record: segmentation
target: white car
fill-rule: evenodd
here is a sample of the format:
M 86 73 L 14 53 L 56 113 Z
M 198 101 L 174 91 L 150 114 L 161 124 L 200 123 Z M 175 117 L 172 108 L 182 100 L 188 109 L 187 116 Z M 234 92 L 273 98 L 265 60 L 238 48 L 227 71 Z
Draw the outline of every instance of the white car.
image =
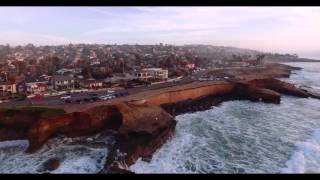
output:
M 105 96 L 100 96 L 99 99 L 102 100 L 109 100 L 115 98 L 115 96 L 113 95 L 103 95 Z
M 63 100 L 70 99 L 72 97 L 69 95 L 65 95 L 67 96 L 63 96 L 59 99 Z
M 99 99 L 102 100 L 109 100 L 111 98 L 108 96 L 100 96 Z
M 108 95 L 110 93 L 114 93 L 116 91 L 111 90 L 107 90 Z

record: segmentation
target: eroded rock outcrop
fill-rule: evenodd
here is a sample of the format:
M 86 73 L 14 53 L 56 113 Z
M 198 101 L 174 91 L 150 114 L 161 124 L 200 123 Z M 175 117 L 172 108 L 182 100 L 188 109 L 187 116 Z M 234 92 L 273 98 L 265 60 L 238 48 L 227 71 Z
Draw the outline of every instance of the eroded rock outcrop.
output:
M 249 84 L 262 88 L 270 89 L 280 93 L 296 96 L 301 97 L 309 97 L 308 93 L 296 87 L 292 84 L 281 81 L 276 79 L 269 78 L 267 79 L 257 79 L 250 81 L 249 80 Z
M 116 143 L 108 156 L 108 160 L 106 164 L 106 169 L 115 168 L 114 165 L 117 161 L 118 156 L 117 151 L 127 154 L 125 158 L 124 163 L 129 165 L 135 162 L 139 157 L 148 158 L 173 134 L 176 123 L 175 119 L 161 108 L 157 106 L 145 104 L 139 105 L 134 105 L 127 103 L 118 103 L 120 104 L 105 106 L 99 106 L 83 112 L 77 112 L 61 115 L 63 116 L 48 118 L 44 118 L 33 124 L 28 133 L 29 144 L 28 152 L 33 152 L 37 150 L 51 137 L 57 134 L 63 134 L 70 137 L 81 136 L 96 133 L 104 129 L 113 129 L 115 132 Z
M 51 137 L 57 134 L 62 134 L 66 135 L 70 137 L 74 137 L 93 134 L 98 132 L 106 128 L 113 129 L 117 129 L 121 124 L 122 119 L 122 115 L 116 106 L 111 105 L 109 106 L 100 106 L 87 110 L 89 111 L 71 113 L 56 117 L 46 118 L 41 119 L 35 123 L 33 125 L 28 132 L 28 139 L 30 143 L 28 148 L 28 152 L 33 152 L 37 150 Z
M 269 103 L 272 103 L 279 104 L 280 102 L 281 95 L 278 93 L 274 91 L 269 89 L 263 88 L 258 87 L 250 83 L 236 83 L 236 84 L 234 88 L 234 94 L 235 98 L 242 99 L 246 99 L 250 100 L 254 102 L 261 101 Z
M 113 166 L 128 166 L 134 163 L 139 157 L 146 159 L 151 158 L 152 154 L 174 133 L 176 122 L 174 118 L 170 114 L 166 113 L 163 109 L 157 106 L 145 105 L 132 107 L 129 105 L 119 107 L 120 112 L 125 112 L 123 118 L 122 124 L 118 130 L 118 133 L 116 137 L 116 143 L 109 155 L 103 172 L 109 172 L 116 168 Z M 118 154 L 121 153 L 125 155 L 122 157 Z

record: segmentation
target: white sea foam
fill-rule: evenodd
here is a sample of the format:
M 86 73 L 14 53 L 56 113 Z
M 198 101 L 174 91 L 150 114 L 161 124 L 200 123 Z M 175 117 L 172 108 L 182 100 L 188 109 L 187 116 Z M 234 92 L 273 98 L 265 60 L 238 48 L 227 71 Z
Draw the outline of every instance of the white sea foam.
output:
M 311 138 L 304 142 L 297 142 L 296 145 L 297 150 L 294 152 L 290 160 L 287 161 L 286 164 L 287 167 L 282 169 L 283 174 L 284 173 L 319 173 L 320 171 L 320 129 L 317 129 L 314 133 L 314 134 Z
M 103 167 L 104 163 L 105 163 L 105 158 L 102 156 L 99 157 L 100 152 L 94 152 L 96 153 L 91 153 L 91 156 L 74 156 L 70 158 L 70 157 L 64 160 L 59 167 L 59 168 L 54 171 L 50 172 L 53 173 L 72 173 L 70 174 L 77 173 L 97 173 Z M 104 159 L 104 160 L 103 160 L 99 162 L 98 161 L 101 157 Z
M 279 173 L 281 169 L 292 155 L 295 145 L 303 146 L 315 149 L 311 142 L 296 144 L 295 142 L 303 141 L 311 136 L 315 128 L 319 128 L 320 108 L 318 99 L 303 99 L 287 96 L 283 96 L 282 103 L 278 105 L 259 103 L 254 103 L 247 101 L 237 101 L 225 102 L 219 107 L 215 107 L 207 111 L 185 114 L 176 117 L 178 122 L 176 128 L 175 135 L 156 152 L 150 162 L 145 162 L 140 159 L 129 168 L 136 173 Z M 305 154 L 299 153 L 295 155 L 298 158 L 292 163 L 301 164 L 304 166 L 295 166 L 294 172 L 320 172 L 320 170 L 316 168 L 320 163 L 311 159 L 306 159 Z M 303 165 L 304 162 L 307 166 Z
M 8 141 L 0 142 L 0 173 L 42 173 L 46 172 L 43 166 L 46 161 L 51 158 L 59 158 L 61 165 L 55 170 L 50 173 L 97 173 L 101 169 L 102 169 L 108 152 L 107 148 L 103 146 L 99 147 L 91 147 L 83 144 L 83 138 L 55 138 L 48 141 L 38 152 L 30 154 L 25 152 L 28 146 L 28 141 Z M 80 140 L 82 143 L 81 145 Z

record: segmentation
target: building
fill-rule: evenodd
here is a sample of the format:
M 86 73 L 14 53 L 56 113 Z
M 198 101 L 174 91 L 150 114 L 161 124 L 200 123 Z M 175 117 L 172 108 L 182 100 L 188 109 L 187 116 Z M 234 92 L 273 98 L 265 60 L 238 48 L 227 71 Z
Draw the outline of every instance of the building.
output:
M 195 64 L 193 63 L 188 63 L 184 66 L 188 69 L 195 69 Z
M 57 71 L 56 70 L 56 74 L 60 75 L 75 74 L 81 73 L 81 69 L 79 68 L 67 69 L 69 68 L 63 68 L 61 69 Z
M 52 77 L 52 83 L 53 89 L 58 90 L 67 90 L 74 89 L 75 83 L 75 79 L 73 77 L 60 75 L 55 75 L 53 76 Z
M 45 93 L 48 89 L 48 80 L 43 77 L 33 78 L 35 77 L 27 77 L 25 80 L 26 90 L 28 94 L 41 94 Z
M 103 82 L 98 80 L 92 79 L 88 79 L 80 81 L 80 86 L 85 88 L 92 89 L 102 88 L 103 86 Z
M 145 68 L 140 71 L 136 73 L 135 72 L 135 76 L 139 78 L 141 80 L 147 81 L 156 79 L 163 80 L 168 79 L 168 70 L 165 70 L 161 68 Z
M 111 84 L 113 83 L 126 82 L 138 79 L 137 77 L 132 75 L 128 73 L 116 73 L 112 76 L 114 77 L 107 78 L 103 81 L 106 83 L 111 83 Z
M 5 82 L 1 82 L 0 85 L 0 95 L 2 96 L 11 95 L 17 93 L 16 87 L 16 83 Z
M 99 59 L 95 58 L 93 59 L 89 58 L 91 59 L 90 64 L 91 66 L 98 65 L 101 63 Z

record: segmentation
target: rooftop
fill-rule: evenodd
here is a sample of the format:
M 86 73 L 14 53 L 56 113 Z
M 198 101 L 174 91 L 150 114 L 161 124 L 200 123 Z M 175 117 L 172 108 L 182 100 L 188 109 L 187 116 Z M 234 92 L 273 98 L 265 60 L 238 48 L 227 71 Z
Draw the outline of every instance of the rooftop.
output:
M 146 71 L 147 70 L 152 71 L 160 71 L 165 69 L 159 68 L 145 68 L 141 70 Z
M 54 75 L 52 78 L 52 79 L 60 81 L 70 80 L 74 80 L 74 78 L 69 76 L 58 75 Z
M 31 77 L 29 76 L 25 78 L 25 82 L 27 83 L 38 82 L 43 82 L 47 81 L 43 76 L 37 77 Z

